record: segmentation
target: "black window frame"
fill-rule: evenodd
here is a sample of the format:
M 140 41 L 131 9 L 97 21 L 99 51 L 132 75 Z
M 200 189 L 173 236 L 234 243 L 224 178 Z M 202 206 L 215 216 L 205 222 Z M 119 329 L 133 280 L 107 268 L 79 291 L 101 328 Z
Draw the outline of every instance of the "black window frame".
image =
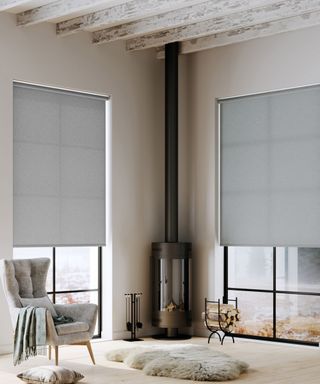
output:
M 60 247 L 49 247 L 52 248 L 52 291 L 48 291 L 47 294 L 52 296 L 52 300 L 55 305 L 56 301 L 56 294 L 74 293 L 93 292 L 98 292 L 98 332 L 92 338 L 101 338 L 102 330 L 102 246 L 98 246 L 98 288 L 92 289 L 65 290 L 56 290 L 56 278 L 57 280 L 56 271 L 56 248 Z M 92 247 L 95 248 L 97 247 Z
M 299 295 L 316 296 L 320 297 L 320 293 L 303 291 L 279 290 L 277 288 L 277 284 L 276 280 L 277 274 L 276 264 L 277 252 L 277 247 L 273 247 L 273 264 L 272 289 L 259 289 L 240 287 L 230 287 L 229 284 L 228 267 L 229 269 L 228 246 L 223 246 L 223 274 L 224 272 L 223 281 L 223 303 L 228 303 L 229 295 L 229 291 L 234 292 L 236 297 L 236 291 L 248 292 L 265 293 L 272 293 L 273 297 L 273 336 L 271 337 L 253 335 L 245 334 L 234 333 L 233 336 L 235 337 L 251 339 L 262 340 L 295 344 L 314 346 L 319 347 L 320 343 L 319 342 L 307 341 L 292 339 L 280 338 L 276 336 L 277 328 L 277 309 L 276 300 L 277 294 Z M 241 308 L 241 302 L 239 306 Z

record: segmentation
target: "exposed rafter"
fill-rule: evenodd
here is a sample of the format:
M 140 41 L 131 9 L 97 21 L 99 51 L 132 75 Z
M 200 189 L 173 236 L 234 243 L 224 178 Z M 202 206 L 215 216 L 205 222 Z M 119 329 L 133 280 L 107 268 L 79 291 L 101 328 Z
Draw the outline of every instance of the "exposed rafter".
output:
M 57 35 L 68 35 L 83 30 L 96 30 L 107 26 L 125 23 L 134 20 L 139 19 L 160 13 L 175 10 L 192 4 L 196 4 L 205 0 L 134 0 L 121 5 L 116 6 L 72 19 L 62 22 L 57 24 Z
M 0 11 L 6 11 L 16 7 L 25 5 L 31 2 L 29 1 L 31 0 L 0 0 Z
M 181 9 L 165 13 L 151 17 L 101 30 L 93 33 L 93 41 L 95 44 L 99 44 L 120 39 L 126 39 L 167 29 L 173 28 L 227 15 L 238 11 L 238 12 L 251 9 L 251 8 L 278 2 L 280 0 L 231 0 L 226 4 L 225 0 L 217 0 L 216 2 L 208 1 Z
M 266 36 L 313 26 L 320 25 L 320 0 L 0 0 L 0 11 L 7 11 L 17 14 L 17 24 L 26 26 L 47 21 L 56 23 L 57 34 L 62 36 L 71 34 L 82 30 L 93 32 L 93 43 L 100 44 L 122 39 L 126 41 L 127 49 L 132 51 L 156 47 L 158 57 L 164 57 L 163 46 L 168 43 L 175 41 L 180 41 L 181 53 L 190 53 Z
M 234 30 L 213 35 L 183 42 L 181 45 L 181 53 L 190 53 L 226 45 L 245 41 L 257 38 L 264 37 L 314 26 L 320 25 L 320 11 L 270 22 L 268 22 L 249 27 L 245 27 Z M 159 58 L 164 57 L 164 51 L 162 48 L 158 55 Z
M 257 24 L 270 22 L 281 19 L 300 15 L 306 13 L 314 12 L 320 10 L 320 0 L 286 0 L 270 5 L 252 9 L 248 11 L 239 12 L 234 14 L 213 19 L 206 21 L 167 30 L 133 39 L 127 42 L 127 50 L 136 50 L 157 47 L 175 41 L 183 41 L 237 29 L 246 27 Z
M 104 7 L 112 6 L 126 2 L 127 0 L 59 0 L 52 3 L 28 10 L 17 15 L 17 25 L 22 26 L 27 26 L 68 16 L 72 17 L 78 12 L 91 11 L 94 7 L 103 5 Z
M 319 11 L 274 21 L 241 28 L 225 32 L 181 42 L 180 47 L 180 54 L 186 54 L 206 50 L 241 42 L 248 41 L 253 39 L 265 37 L 297 30 L 320 25 L 320 11 Z M 157 50 L 157 59 L 164 59 L 165 55 L 164 47 L 159 47 Z

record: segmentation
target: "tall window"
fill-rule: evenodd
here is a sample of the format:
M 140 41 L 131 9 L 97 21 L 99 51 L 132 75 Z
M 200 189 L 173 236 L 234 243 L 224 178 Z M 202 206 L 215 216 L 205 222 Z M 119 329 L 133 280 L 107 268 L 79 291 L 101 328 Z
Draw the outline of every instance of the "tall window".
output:
M 225 247 L 225 299 L 237 297 L 239 307 L 241 311 L 241 319 L 237 331 L 240 335 L 277 340 L 314 344 L 318 345 L 320 340 L 320 248 L 312 248 L 280 247 L 275 248 L 269 247 Z
M 99 305 L 100 313 L 96 334 L 101 334 L 101 251 L 106 242 L 105 191 L 106 177 L 105 172 L 105 141 L 107 97 L 15 82 L 13 88 L 13 232 L 14 258 L 39 257 L 50 257 L 51 263 L 47 285 L 47 290 L 53 302 L 62 304 L 71 303 L 91 302 Z
M 238 296 L 242 319 L 238 332 L 249 336 L 308 343 L 319 343 L 320 337 L 320 170 L 320 84 L 317 85 L 236 97 L 218 99 L 218 106 L 220 167 L 219 172 L 219 214 L 219 244 L 225 247 L 225 277 L 224 298 Z

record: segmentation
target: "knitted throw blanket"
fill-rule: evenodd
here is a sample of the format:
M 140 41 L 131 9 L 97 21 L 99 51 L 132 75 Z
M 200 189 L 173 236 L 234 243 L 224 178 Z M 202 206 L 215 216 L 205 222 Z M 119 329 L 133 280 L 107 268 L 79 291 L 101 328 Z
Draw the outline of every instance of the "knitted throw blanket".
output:
M 38 352 L 37 348 L 46 344 L 46 309 L 29 306 L 20 309 L 19 315 L 17 321 L 14 337 L 14 343 L 13 364 L 16 365 L 27 359 L 31 356 L 36 356 Z

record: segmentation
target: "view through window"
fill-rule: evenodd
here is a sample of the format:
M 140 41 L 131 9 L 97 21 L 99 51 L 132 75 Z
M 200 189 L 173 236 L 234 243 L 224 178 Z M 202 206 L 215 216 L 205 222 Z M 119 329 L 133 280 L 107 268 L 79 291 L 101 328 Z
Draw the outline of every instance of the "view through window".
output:
M 47 291 L 50 298 L 54 303 L 61 304 L 86 303 L 96 303 L 99 307 L 99 314 L 95 334 L 96 338 L 101 336 L 101 278 L 100 274 L 101 268 L 101 247 L 47 247 L 35 248 L 15 247 L 13 253 L 14 259 L 30 258 L 45 257 L 50 258 L 51 261 L 47 279 Z
M 238 305 L 241 312 L 241 320 L 236 332 L 245 335 L 308 343 L 320 343 L 320 249 L 314 248 L 279 247 L 275 248 L 269 247 L 225 247 L 225 264 L 227 279 L 225 289 L 229 298 L 238 297 Z

